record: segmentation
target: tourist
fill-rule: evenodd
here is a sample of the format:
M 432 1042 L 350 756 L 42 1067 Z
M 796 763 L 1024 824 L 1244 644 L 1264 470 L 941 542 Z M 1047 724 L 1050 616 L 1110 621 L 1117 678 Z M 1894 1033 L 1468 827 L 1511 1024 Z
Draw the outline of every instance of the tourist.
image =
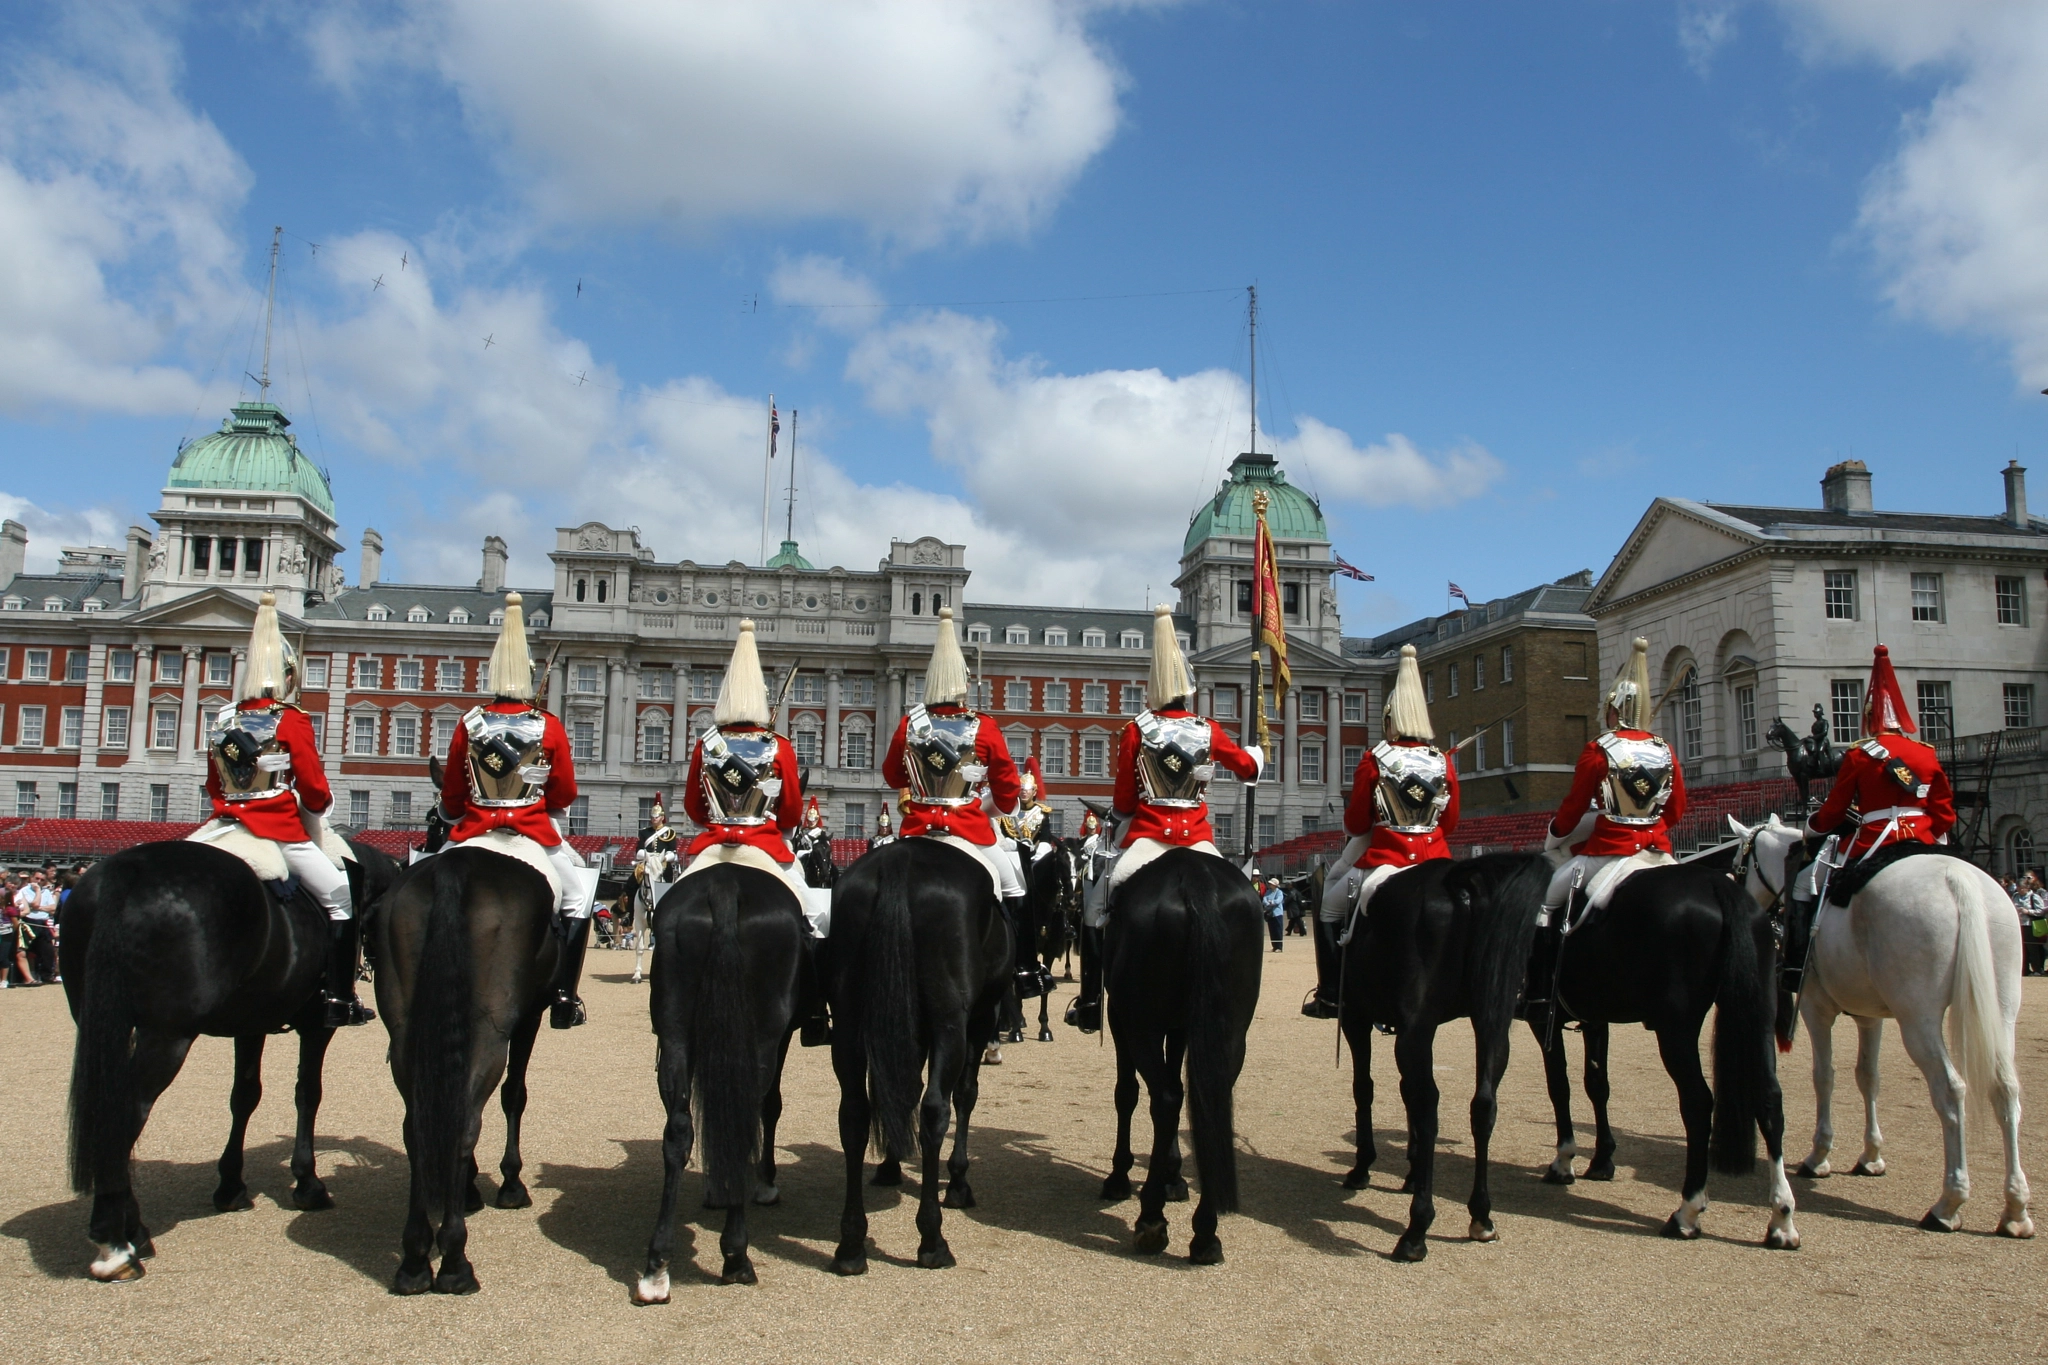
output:
M 2048 972 L 2048 939 L 2041 936 L 2048 927 L 2048 898 L 2036 873 L 2030 870 L 2023 874 L 2014 893 L 2014 902 L 2018 915 L 2023 941 L 2023 975 L 2041 975 Z

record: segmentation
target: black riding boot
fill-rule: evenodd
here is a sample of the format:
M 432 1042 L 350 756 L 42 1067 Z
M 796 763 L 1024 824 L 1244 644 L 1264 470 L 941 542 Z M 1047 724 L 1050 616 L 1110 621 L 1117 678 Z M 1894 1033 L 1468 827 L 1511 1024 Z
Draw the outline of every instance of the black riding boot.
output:
M 554 998 L 550 1013 L 550 1026 L 555 1029 L 568 1029 L 588 1022 L 584 1004 L 576 993 L 591 925 L 590 916 L 564 920 L 556 970 L 552 983 Z
M 1302 1014 L 1311 1018 L 1332 1019 L 1339 1017 L 1339 974 L 1341 967 L 1341 949 L 1336 942 L 1341 926 L 1334 922 L 1325 922 L 1318 916 L 1313 922 L 1314 931 L 1313 938 L 1317 970 L 1317 985 L 1302 1005 Z
M 1044 993 L 1045 983 L 1038 968 L 1034 927 L 1026 899 L 1022 897 L 1006 897 L 1001 904 L 1011 930 L 1015 986 L 1019 1001 L 1037 998 Z
M 1563 934 L 1563 924 L 1566 908 L 1549 911 L 1551 922 L 1536 929 L 1521 1002 L 1515 1011 L 1516 1017 L 1545 1028 L 1550 1026 Z
M 376 1018 L 374 1011 L 361 1004 L 355 993 L 357 969 L 358 928 L 360 921 L 352 916 L 349 920 L 329 921 L 328 951 L 322 980 L 323 1022 L 330 1029 L 364 1024 Z
M 1103 929 L 1083 926 L 1079 941 L 1081 964 L 1080 992 L 1065 1014 L 1065 1024 L 1085 1033 L 1096 1033 L 1102 1028 L 1102 973 Z
M 799 981 L 799 1009 L 809 1006 L 799 1022 L 799 1045 L 808 1048 L 828 1045 L 832 1041 L 828 1003 L 822 984 L 822 967 L 818 960 L 825 941 L 807 937 L 804 942 Z

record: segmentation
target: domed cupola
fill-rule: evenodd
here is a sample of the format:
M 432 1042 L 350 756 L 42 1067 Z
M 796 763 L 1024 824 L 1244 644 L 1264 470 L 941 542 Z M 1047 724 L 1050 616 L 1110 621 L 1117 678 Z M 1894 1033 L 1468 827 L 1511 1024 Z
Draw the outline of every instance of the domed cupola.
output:
M 1267 522 L 1274 540 L 1328 541 L 1326 522 L 1314 497 L 1289 483 L 1272 454 L 1239 454 L 1216 493 L 1194 512 L 1184 542 L 1184 555 L 1194 551 L 1203 541 L 1218 537 L 1251 537 L 1255 530 L 1254 494 L 1261 489 L 1268 494 Z
M 275 404 L 261 401 L 237 403 L 219 429 L 185 446 L 172 465 L 166 487 L 177 488 L 272 492 L 297 496 L 332 520 L 336 512 L 327 476 L 297 447 L 295 439 L 287 430 L 290 422 Z

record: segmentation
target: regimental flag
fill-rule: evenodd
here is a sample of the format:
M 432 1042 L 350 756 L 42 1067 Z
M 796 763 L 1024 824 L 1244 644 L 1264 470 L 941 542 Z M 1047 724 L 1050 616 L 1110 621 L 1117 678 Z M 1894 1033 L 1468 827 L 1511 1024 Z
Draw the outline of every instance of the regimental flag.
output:
M 1284 630 L 1283 599 L 1277 568 L 1277 557 L 1262 505 L 1257 508 L 1255 593 L 1258 605 L 1258 636 L 1254 646 L 1269 649 L 1276 711 L 1282 707 L 1291 681 Z M 1263 705 L 1259 710 L 1259 731 L 1263 739 L 1267 729 Z
M 1359 581 L 1375 581 L 1373 575 L 1364 572 L 1333 551 L 1332 558 L 1335 565 L 1334 573 L 1338 576 Z

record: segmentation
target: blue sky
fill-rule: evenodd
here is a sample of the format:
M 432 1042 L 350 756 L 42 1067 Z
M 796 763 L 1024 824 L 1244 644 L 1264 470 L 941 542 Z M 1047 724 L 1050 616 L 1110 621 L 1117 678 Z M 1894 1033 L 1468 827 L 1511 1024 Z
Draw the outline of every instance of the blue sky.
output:
M 386 0 L 261 7 L 232 16 L 166 3 L 12 7 L 0 27 L 0 510 L 31 525 L 33 562 L 146 517 L 179 441 L 216 424 L 253 361 L 270 226 L 288 229 L 273 370 L 302 442 L 332 469 L 347 543 L 378 526 L 390 576 L 445 582 L 473 577 L 483 534 L 512 540 L 515 581 L 542 578 L 553 527 L 591 517 L 637 526 L 662 558 L 758 558 L 761 419 L 767 393 L 803 414 L 798 535 L 813 560 L 867 566 L 894 533 L 967 540 L 978 598 L 1134 603 L 1167 590 L 1187 516 L 1244 441 L 1244 284 L 1261 290 L 1261 421 L 1294 479 L 1320 492 L 1339 550 L 1379 579 L 1343 588 L 1347 629 L 1366 633 L 1442 607 L 1446 578 L 1487 596 L 1605 562 L 1655 494 L 1810 505 L 1831 459 L 1866 459 L 1882 507 L 1993 510 L 2005 459 L 2042 464 L 2048 403 L 2048 16 L 2016 0 L 1557 0 L 1553 3 L 965 4 L 824 0 L 656 7 L 625 0 Z

